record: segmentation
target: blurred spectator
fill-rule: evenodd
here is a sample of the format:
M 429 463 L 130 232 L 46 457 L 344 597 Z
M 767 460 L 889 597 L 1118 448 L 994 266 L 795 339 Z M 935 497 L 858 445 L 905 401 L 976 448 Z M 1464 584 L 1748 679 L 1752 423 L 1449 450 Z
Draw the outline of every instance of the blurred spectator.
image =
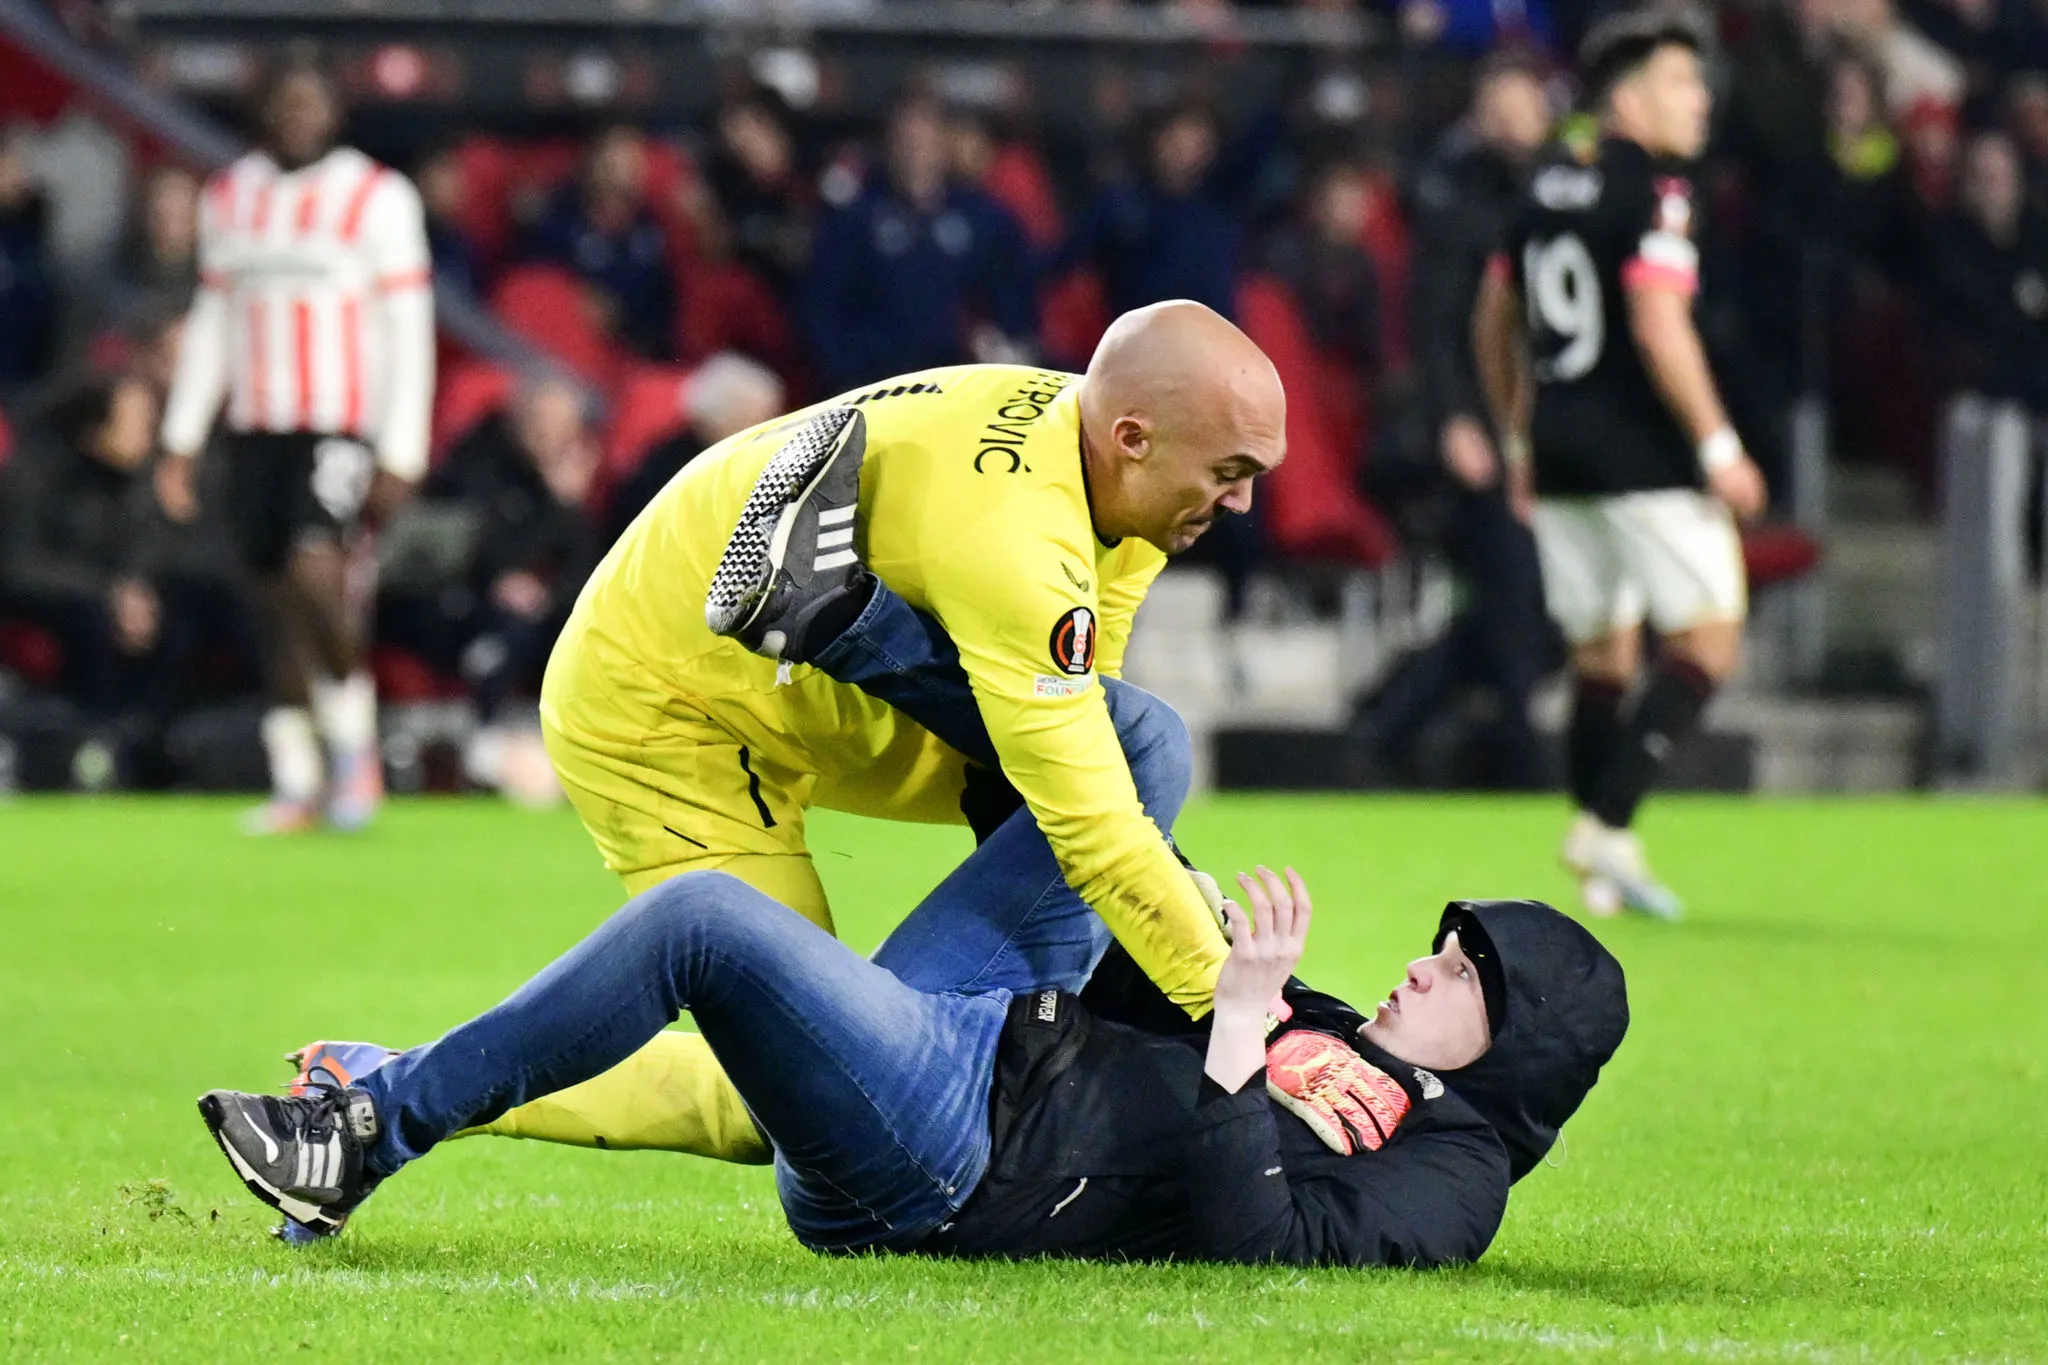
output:
M 1959 109 L 1966 90 L 1963 65 L 1956 55 L 1937 44 L 1897 14 L 1893 0 L 1829 0 L 1835 31 L 1872 52 L 1883 74 L 1883 83 L 1894 115 L 1902 114 L 1924 100 Z M 1801 0 L 1804 5 L 1814 5 L 1817 0 Z
M 1434 542 L 1459 573 L 1466 599 L 1444 636 L 1402 659 L 1358 715 L 1363 738 L 1398 772 L 1414 778 L 1419 744 L 1435 718 L 1477 696 L 1489 721 L 1482 745 L 1488 782 L 1509 787 L 1533 787 L 1549 781 L 1551 764 L 1528 716 L 1532 693 L 1556 662 L 1557 650 L 1541 599 L 1533 541 L 1505 502 L 1500 462 L 1472 358 L 1470 319 L 1488 261 L 1505 239 L 1529 165 L 1550 133 L 1552 110 L 1537 67 L 1513 53 L 1480 65 L 1467 115 L 1443 136 L 1418 176 L 1411 196 L 1415 249 L 1410 315 L 1416 362 L 1418 435 L 1394 446 L 1372 485 L 1393 506 L 1412 536 Z
M 1826 108 L 1827 148 L 1831 176 L 1827 183 L 1826 210 L 1817 226 L 1828 234 L 1849 261 L 1896 267 L 1902 263 L 1898 234 L 1904 230 L 1903 217 L 1908 211 L 1899 140 L 1885 119 L 1881 75 L 1874 62 L 1852 50 L 1837 55 L 1830 69 Z
M 159 392 L 143 379 L 130 377 L 74 391 L 55 402 L 8 469 L 0 547 L 0 597 L 10 612 L 40 624 L 58 639 L 64 659 L 63 688 L 94 717 L 135 717 L 160 726 L 183 701 L 198 645 L 223 638 L 236 645 L 245 680 L 253 682 L 253 626 L 247 607 L 226 572 L 210 572 L 201 539 L 164 521 L 156 506 L 149 475 L 160 405 Z
M 1954 107 L 1928 98 L 1908 109 L 1900 123 L 1908 180 L 1917 210 L 1931 215 L 1948 209 L 1955 183 L 1960 142 L 1959 118 Z
M 1502 58 L 1479 68 L 1468 115 L 1444 135 L 1417 177 L 1411 199 L 1416 247 L 1411 289 L 1410 321 L 1420 399 L 1434 448 L 1445 467 L 1467 488 L 1492 484 L 1498 465 L 1483 419 L 1485 408 L 1472 358 L 1469 321 L 1487 259 L 1505 235 L 1528 163 L 1548 136 L 1552 119 L 1548 98 L 1536 69 L 1521 59 Z
M 107 314 L 109 288 L 115 283 L 133 195 L 129 142 L 90 112 L 85 101 L 74 101 L 54 124 L 28 138 L 33 177 L 46 203 L 48 218 L 43 252 L 57 303 L 55 322 L 60 353 L 78 342 Z
M 1220 128 L 1214 114 L 1200 105 L 1184 105 L 1169 112 L 1150 133 L 1145 175 L 1108 184 L 1096 195 L 1051 263 L 1052 273 L 1090 263 L 1100 270 L 1112 314 L 1167 299 L 1184 298 L 1200 301 L 1229 317 L 1234 311 L 1242 240 L 1241 213 L 1253 174 L 1277 140 L 1278 115 L 1263 116 L 1227 159 L 1220 154 Z
M 813 212 L 808 189 L 801 173 L 787 110 L 771 92 L 753 90 L 721 107 L 705 174 L 733 255 L 786 300 L 803 270 L 809 254 Z
M 129 320 L 127 331 L 129 345 L 128 372 L 150 385 L 161 403 L 167 396 L 174 376 L 185 314 L 183 309 L 158 306 L 140 311 Z
M 2038 413 L 2048 412 L 2048 234 L 2042 221 L 2027 210 L 2019 153 L 2011 137 L 1998 131 L 1976 134 L 1966 146 L 1955 211 L 1936 225 L 1934 249 L 1934 316 L 1945 363 L 1944 372 L 1956 387 L 2020 400 Z
M 638 514 L 684 466 L 710 446 L 744 429 L 767 421 L 786 410 L 783 385 L 773 371 L 739 354 L 724 353 L 708 358 L 683 384 L 682 404 L 688 416 L 684 429 L 651 447 L 628 476 L 613 489 L 606 507 L 604 544 L 612 544 Z
M 2004 91 L 2004 124 L 2022 153 L 2030 203 L 2036 212 L 2048 212 L 2048 74 L 2029 70 L 2013 77 Z
M 564 383 L 543 379 L 522 392 L 508 411 L 491 417 L 462 440 L 422 486 L 426 500 L 467 509 L 475 523 L 465 574 L 437 590 L 387 595 L 379 601 L 379 636 L 466 680 L 483 724 L 495 723 L 512 695 L 535 693 L 553 641 L 600 551 L 588 508 L 599 452 L 587 428 L 578 391 Z
M 948 114 L 948 156 L 951 175 L 957 183 L 984 190 L 1016 215 L 1034 250 L 1051 249 L 1061 237 L 1063 229 L 1056 191 L 1043 160 L 1027 142 L 999 137 L 988 118 L 975 110 L 955 109 Z
M 1322 168 L 1311 180 L 1303 222 L 1278 232 L 1267 248 L 1267 267 L 1290 287 L 1322 355 L 1346 368 L 1362 384 L 1369 384 L 1379 369 L 1381 344 L 1380 285 L 1377 267 L 1361 245 L 1368 215 L 1368 190 L 1362 170 L 1353 163 L 1337 162 Z
M 166 164 L 153 170 L 144 183 L 136 225 L 121 265 L 121 294 L 118 313 L 124 320 L 138 314 L 155 314 L 188 308 L 198 280 L 198 208 L 201 182 L 182 166 Z
M 1987 87 L 1995 88 L 1995 71 L 2005 58 L 2001 51 L 2009 36 L 2009 25 L 2001 23 L 2001 0 L 1897 0 L 1899 9 L 1915 31 L 1960 62 L 1965 92 L 1973 93 Z
M 23 144 L 17 135 L 0 140 L 0 319 L 0 391 L 16 387 L 40 375 L 49 363 L 55 318 L 54 299 L 45 235 L 47 216 L 44 198 L 33 180 Z
M 852 201 L 828 214 L 820 224 L 805 289 L 805 322 L 825 387 L 835 391 L 896 374 L 972 360 L 1024 359 L 1035 345 L 1038 317 L 1024 232 L 1013 215 L 980 190 L 949 184 L 945 127 L 936 107 L 913 99 L 897 107 L 889 121 L 885 165 Z
M 481 296 L 485 282 L 483 254 L 463 228 L 464 176 L 454 143 L 443 143 L 430 150 L 416 165 L 414 179 L 422 201 L 426 233 L 435 281 L 474 296 Z
M 1549 0 L 1406 0 L 1399 6 L 1399 23 L 1402 36 L 1415 46 L 1441 46 L 1473 57 L 1507 44 L 1526 45 L 1548 48 L 1555 46 L 1557 30 Z
M 600 134 L 591 145 L 581 179 L 559 188 L 528 240 L 531 256 L 565 265 L 597 292 L 620 340 L 637 353 L 649 359 L 667 359 L 672 353 L 676 300 L 666 232 L 646 201 L 648 161 L 645 134 L 635 128 L 619 125 Z
M 1817 278 L 1800 283 L 1825 299 L 1834 338 L 1822 377 L 1833 400 L 1832 435 L 1837 447 L 1910 474 L 1923 492 L 1933 492 L 1932 432 L 1939 399 L 1930 381 L 1922 327 L 1915 314 L 1917 282 L 1924 277 L 1927 218 L 1911 193 L 1901 141 L 1886 122 L 1881 76 L 1874 62 L 1855 49 L 1843 49 L 1830 65 L 1826 117 L 1826 157 L 1811 189 L 1812 204 L 1802 228 L 1805 253 Z M 1813 328 L 1804 315 L 1816 299 L 1801 297 L 1777 302 L 1773 311 L 1783 317 L 1783 346 L 1790 355 L 1810 344 Z

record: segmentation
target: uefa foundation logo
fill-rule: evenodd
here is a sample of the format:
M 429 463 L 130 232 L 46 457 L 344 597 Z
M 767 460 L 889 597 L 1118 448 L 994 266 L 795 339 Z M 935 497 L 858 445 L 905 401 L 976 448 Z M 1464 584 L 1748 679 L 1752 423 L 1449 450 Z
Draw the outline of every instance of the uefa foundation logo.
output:
M 1075 607 L 1063 614 L 1052 629 L 1049 644 L 1052 661 L 1063 674 L 1076 677 L 1086 675 L 1092 670 L 1096 644 L 1096 621 L 1094 612 L 1088 607 Z

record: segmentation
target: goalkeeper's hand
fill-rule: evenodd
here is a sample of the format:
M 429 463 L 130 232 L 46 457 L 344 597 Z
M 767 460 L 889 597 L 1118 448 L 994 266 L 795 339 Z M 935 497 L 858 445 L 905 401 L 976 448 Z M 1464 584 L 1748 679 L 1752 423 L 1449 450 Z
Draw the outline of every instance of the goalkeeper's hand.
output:
M 1377 1151 L 1390 1136 L 1410 1106 L 1408 1096 L 1393 1079 L 1366 1061 L 1342 1041 L 1327 1034 L 1297 1029 L 1272 1042 L 1267 1053 L 1267 1092 L 1272 1099 L 1302 1120 L 1328 1148 L 1341 1155 L 1351 1155 L 1360 1150 Z
M 1237 908 L 1236 903 L 1225 896 L 1213 876 L 1190 865 L 1187 870 L 1198 892 L 1224 934 L 1226 941 L 1230 939 L 1229 923 L 1225 907 Z

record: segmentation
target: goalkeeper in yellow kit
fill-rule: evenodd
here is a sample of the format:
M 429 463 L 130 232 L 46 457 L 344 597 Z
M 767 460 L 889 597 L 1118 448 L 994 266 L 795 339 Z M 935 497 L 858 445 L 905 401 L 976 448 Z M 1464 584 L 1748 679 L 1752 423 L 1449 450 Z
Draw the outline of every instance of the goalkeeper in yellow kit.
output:
M 548 749 L 566 789 L 610 867 L 635 894 L 686 870 L 723 869 L 830 930 L 831 911 L 804 842 L 805 812 L 815 805 L 888 819 L 960 823 L 969 760 L 892 707 L 801 662 L 806 628 L 828 637 L 853 617 L 823 623 L 804 614 L 858 608 L 859 597 L 812 589 L 774 608 L 862 562 L 893 592 L 934 617 L 957 646 L 1001 770 L 1042 829 L 1066 879 L 1171 999 L 1196 1016 L 1206 1011 L 1227 944 L 1197 890 L 1139 801 L 1097 678 L 1117 675 L 1136 608 L 1168 554 L 1188 548 L 1221 512 L 1249 510 L 1252 480 L 1284 456 L 1284 394 L 1269 361 L 1229 322 L 1202 306 L 1178 301 L 1134 311 L 1113 323 L 1083 376 L 1018 366 L 963 366 L 897 377 L 728 438 L 693 461 L 630 526 L 586 586 L 549 662 L 540 708 Z M 767 1148 L 709 1051 L 695 1035 L 668 1033 L 602 1077 L 512 1111 L 487 1131 L 585 1144 L 671 1148 L 734 1160 L 766 1160 Z

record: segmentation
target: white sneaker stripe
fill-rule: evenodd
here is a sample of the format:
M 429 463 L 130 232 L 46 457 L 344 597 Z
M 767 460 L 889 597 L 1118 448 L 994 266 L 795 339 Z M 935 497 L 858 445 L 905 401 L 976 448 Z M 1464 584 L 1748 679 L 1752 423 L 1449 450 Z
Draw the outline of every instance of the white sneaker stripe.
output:
M 850 545 L 854 537 L 854 528 L 849 526 L 841 529 L 821 532 L 817 541 L 817 547 L 821 549 Z
M 858 557 L 851 549 L 841 549 L 819 556 L 814 563 L 814 571 L 821 571 L 845 566 L 858 562 Z
M 297 1147 L 296 1173 L 291 1187 L 301 1189 L 309 1187 L 312 1146 L 302 1142 Z
M 852 506 L 826 508 L 817 515 L 821 526 L 833 526 L 849 521 L 855 516 L 856 508 Z

